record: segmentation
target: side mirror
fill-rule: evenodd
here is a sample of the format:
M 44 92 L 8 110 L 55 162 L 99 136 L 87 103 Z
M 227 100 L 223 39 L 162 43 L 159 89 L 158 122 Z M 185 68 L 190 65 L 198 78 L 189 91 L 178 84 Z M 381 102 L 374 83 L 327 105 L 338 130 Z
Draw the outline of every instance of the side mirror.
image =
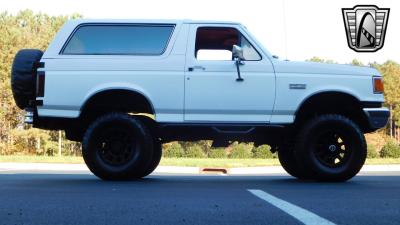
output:
M 236 45 L 233 45 L 232 50 L 232 55 L 236 65 L 238 77 L 236 80 L 236 81 L 240 82 L 244 81 L 240 74 L 240 70 L 239 66 L 242 65 L 244 65 L 244 62 L 241 61 L 244 60 L 243 53 L 243 49 L 240 47 Z
M 232 50 L 232 55 L 234 59 L 244 60 L 243 51 L 244 50 L 240 47 L 236 45 L 233 45 Z

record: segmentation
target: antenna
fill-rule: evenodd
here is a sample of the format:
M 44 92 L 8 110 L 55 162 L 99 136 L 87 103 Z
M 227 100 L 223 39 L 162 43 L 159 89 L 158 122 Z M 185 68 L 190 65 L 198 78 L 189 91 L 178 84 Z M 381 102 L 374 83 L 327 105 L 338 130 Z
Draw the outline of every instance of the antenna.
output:
M 285 50 L 285 59 L 288 60 L 288 56 L 287 52 L 288 54 L 287 45 L 287 32 L 286 27 L 287 29 L 286 22 L 286 6 L 285 2 L 287 1 L 283 0 L 282 2 L 283 6 L 283 18 L 284 34 Z

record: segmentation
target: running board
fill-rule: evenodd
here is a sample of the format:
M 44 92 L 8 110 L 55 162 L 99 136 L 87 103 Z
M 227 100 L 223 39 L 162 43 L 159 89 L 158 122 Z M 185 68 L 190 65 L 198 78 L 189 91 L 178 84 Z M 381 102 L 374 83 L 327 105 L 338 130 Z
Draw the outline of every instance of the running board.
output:
M 257 124 L 217 123 L 160 123 L 157 130 L 159 137 L 167 141 L 180 140 L 184 141 L 185 140 L 191 141 L 196 140 L 213 140 L 217 139 L 230 140 L 237 140 L 242 139 L 255 140 L 256 136 L 264 137 L 279 134 L 280 132 L 286 126 L 282 125 L 274 124 L 275 125 L 257 123 Z

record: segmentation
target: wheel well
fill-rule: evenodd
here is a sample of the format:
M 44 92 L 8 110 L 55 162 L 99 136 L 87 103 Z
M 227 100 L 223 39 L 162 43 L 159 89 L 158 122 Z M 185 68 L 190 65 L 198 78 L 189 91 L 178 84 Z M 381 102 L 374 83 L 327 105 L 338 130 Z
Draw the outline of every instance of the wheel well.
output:
M 107 113 L 112 112 L 119 112 L 128 113 L 139 114 L 138 118 L 142 119 L 148 124 L 152 124 L 149 121 L 153 120 L 154 116 L 154 110 L 152 105 L 148 99 L 142 94 L 134 91 L 126 90 L 121 90 L 108 90 L 100 92 L 94 95 L 87 100 L 81 109 L 81 112 L 78 120 L 79 122 L 72 126 L 72 124 L 67 130 L 66 128 L 66 133 L 69 139 L 72 140 L 80 141 L 87 127 L 94 120 L 100 116 Z
M 295 117 L 295 125 L 300 125 L 313 117 L 324 114 L 337 114 L 345 116 L 350 119 L 354 121 L 364 132 L 368 132 L 369 127 L 368 125 L 368 121 L 364 112 L 363 111 L 363 104 L 355 97 L 349 94 L 340 92 L 322 92 L 324 93 L 319 93 L 307 98 L 296 112 Z
M 154 116 L 154 111 L 153 107 L 148 99 L 142 94 L 134 91 L 126 90 L 108 90 L 97 93 L 88 99 L 84 105 L 81 110 L 81 116 L 89 113 L 93 113 L 93 111 L 100 112 L 107 111 L 105 112 L 113 111 L 117 111 L 121 112 L 153 114 Z

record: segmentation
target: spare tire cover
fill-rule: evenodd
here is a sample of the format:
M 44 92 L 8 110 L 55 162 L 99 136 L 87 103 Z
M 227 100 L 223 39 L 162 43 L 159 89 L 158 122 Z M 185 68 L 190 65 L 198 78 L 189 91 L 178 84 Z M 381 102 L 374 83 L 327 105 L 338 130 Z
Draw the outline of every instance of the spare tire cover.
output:
M 35 94 L 36 74 L 37 70 L 36 65 L 40 60 L 43 54 L 42 50 L 32 49 L 23 49 L 18 52 L 15 57 L 12 65 L 11 78 L 11 84 L 13 96 L 17 106 L 22 109 L 26 108 L 29 104 L 29 101 L 35 99 Z

